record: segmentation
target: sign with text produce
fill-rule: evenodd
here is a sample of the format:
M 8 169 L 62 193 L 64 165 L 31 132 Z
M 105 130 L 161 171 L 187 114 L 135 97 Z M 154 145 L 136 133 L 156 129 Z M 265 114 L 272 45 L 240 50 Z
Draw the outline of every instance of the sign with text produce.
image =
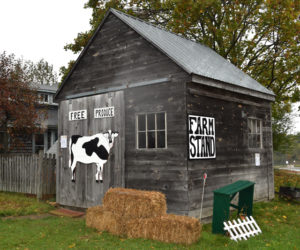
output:
M 205 159 L 216 158 L 215 130 L 215 119 L 211 117 L 198 116 L 194 115 L 189 115 L 188 118 L 189 140 L 189 159 Z
M 115 113 L 114 115 L 114 107 L 105 107 L 103 108 L 98 108 L 94 109 L 94 118 L 107 118 L 114 117 Z

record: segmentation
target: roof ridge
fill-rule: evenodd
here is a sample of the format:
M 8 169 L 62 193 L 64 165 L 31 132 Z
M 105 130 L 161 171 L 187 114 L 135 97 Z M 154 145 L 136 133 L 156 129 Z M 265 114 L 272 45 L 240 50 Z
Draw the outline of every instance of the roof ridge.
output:
M 187 40 L 187 41 L 192 42 L 197 44 L 208 48 L 213 51 L 220 56 L 219 54 L 208 46 L 200 42 L 193 40 L 187 38 L 181 34 L 173 32 L 173 31 L 168 30 L 164 28 L 153 24 L 149 22 L 139 18 L 135 16 L 130 15 L 119 10 L 112 8 L 109 9 L 112 11 L 114 11 L 122 15 L 125 15 L 130 18 L 135 19 L 138 21 L 142 22 L 148 25 L 150 25 L 161 30 L 169 33 L 179 37 L 180 38 Z M 222 57 L 226 60 L 228 60 L 224 58 L 225 57 Z

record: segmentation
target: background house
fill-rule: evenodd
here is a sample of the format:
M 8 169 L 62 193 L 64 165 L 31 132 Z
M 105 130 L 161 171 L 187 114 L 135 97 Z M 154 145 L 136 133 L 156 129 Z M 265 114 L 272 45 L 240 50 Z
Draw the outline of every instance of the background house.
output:
M 37 107 L 37 109 L 42 108 L 46 108 L 47 112 L 46 118 L 40 119 L 39 125 L 43 130 L 42 134 L 25 135 L 20 135 L 19 141 L 22 141 L 22 146 L 12 148 L 9 153 L 36 153 L 40 150 L 43 150 L 45 152 L 54 144 L 57 139 L 57 125 L 58 123 L 57 118 L 58 104 L 53 101 L 55 93 L 58 87 L 58 84 L 48 85 L 39 85 L 41 84 L 33 86 L 37 88 L 37 91 L 39 96 L 41 100 L 40 102 L 40 106 Z M 0 132 L 0 143 L 4 138 L 4 131 Z

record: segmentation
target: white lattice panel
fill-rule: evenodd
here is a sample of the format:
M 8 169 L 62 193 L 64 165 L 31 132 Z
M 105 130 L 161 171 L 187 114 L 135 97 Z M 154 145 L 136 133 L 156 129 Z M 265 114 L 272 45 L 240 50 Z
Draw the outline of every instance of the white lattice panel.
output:
M 236 241 L 239 240 L 243 240 L 241 239 L 247 240 L 249 237 L 257 235 L 262 232 L 261 230 L 252 216 L 250 216 L 250 219 L 246 216 L 244 220 L 237 219 L 237 222 L 236 220 L 225 222 L 224 223 L 224 230 L 228 231 L 231 239 Z

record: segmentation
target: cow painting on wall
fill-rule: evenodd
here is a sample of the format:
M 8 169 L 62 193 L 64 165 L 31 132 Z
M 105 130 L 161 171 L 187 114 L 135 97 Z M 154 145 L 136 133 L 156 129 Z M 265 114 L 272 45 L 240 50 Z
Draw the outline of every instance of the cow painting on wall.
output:
M 109 156 L 110 150 L 113 146 L 114 142 L 114 138 L 118 137 L 118 132 L 113 132 L 109 129 L 108 132 L 103 133 L 99 133 L 91 136 L 85 136 L 75 135 L 71 136 L 69 146 L 70 157 L 69 160 L 69 166 L 72 172 L 72 181 L 75 182 L 76 175 L 75 170 L 77 161 L 85 164 L 96 163 L 97 165 L 97 169 L 95 177 L 96 177 L 96 182 L 103 182 L 103 166 L 107 161 Z

